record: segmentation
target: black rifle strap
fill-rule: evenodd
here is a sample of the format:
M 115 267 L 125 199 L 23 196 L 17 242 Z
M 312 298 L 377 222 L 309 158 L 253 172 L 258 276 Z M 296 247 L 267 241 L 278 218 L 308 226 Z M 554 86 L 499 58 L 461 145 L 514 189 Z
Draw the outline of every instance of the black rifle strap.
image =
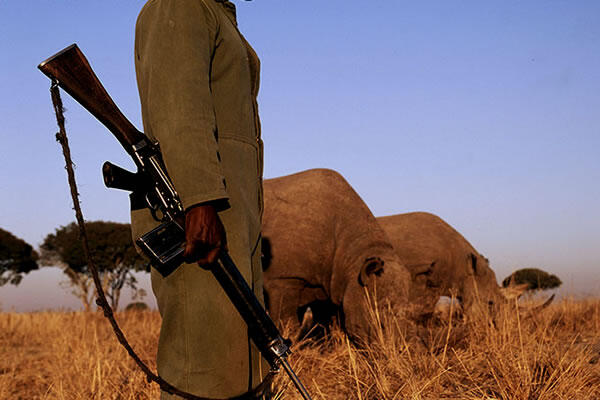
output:
M 58 83 L 53 80 L 50 90 L 59 131 L 56 135 L 56 139 L 61 145 L 66 165 L 69 185 L 77 222 L 79 227 L 81 241 L 88 261 L 88 266 L 91 272 L 98 296 L 95 303 L 103 309 L 104 315 L 109 321 L 119 342 L 145 374 L 148 382 L 152 381 L 158 384 L 163 391 L 190 400 L 246 400 L 257 399 L 264 395 L 274 376 L 273 370 L 266 376 L 262 383 L 252 390 L 239 396 L 228 399 L 217 399 L 201 397 L 182 391 L 167 382 L 149 368 L 139 357 L 128 342 L 124 334 L 115 320 L 114 313 L 105 296 L 99 276 L 98 270 L 91 256 L 83 214 L 81 210 L 71 155 L 65 128 L 64 110 L 60 94 Z

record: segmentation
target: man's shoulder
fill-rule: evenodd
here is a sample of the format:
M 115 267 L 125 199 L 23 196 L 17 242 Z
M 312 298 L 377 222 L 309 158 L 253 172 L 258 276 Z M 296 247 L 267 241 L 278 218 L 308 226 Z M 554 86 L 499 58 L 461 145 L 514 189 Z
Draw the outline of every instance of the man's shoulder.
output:
M 156 18 L 162 18 L 168 15 L 175 15 L 191 17 L 202 15 L 207 21 L 214 24 L 218 23 L 218 4 L 213 0 L 148 0 L 141 9 L 135 26 L 139 28 L 147 20 L 153 20 Z

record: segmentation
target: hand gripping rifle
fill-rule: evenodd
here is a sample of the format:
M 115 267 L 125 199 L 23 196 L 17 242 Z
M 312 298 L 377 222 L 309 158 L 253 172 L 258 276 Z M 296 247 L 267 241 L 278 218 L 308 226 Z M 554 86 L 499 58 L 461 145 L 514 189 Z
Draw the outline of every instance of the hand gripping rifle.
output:
M 185 216 L 182 204 L 164 166 L 158 144 L 136 129 L 117 107 L 93 71 L 87 60 L 75 43 L 41 63 L 38 68 L 106 126 L 132 158 L 138 170 L 134 173 L 107 162 L 101 167 L 106 187 L 132 191 L 131 195 L 143 200 L 155 219 L 161 223 L 158 227 L 136 239 L 136 243 L 150 259 L 153 266 L 164 276 L 170 275 L 183 261 L 183 253 L 185 246 L 184 228 L 178 222 Z M 251 338 L 271 367 L 272 372 L 278 372 L 282 366 L 304 399 L 309 400 L 310 396 L 288 363 L 286 358 L 290 353 L 290 341 L 282 337 L 277 328 L 250 288 L 227 252 L 223 251 L 210 269 L 248 326 Z

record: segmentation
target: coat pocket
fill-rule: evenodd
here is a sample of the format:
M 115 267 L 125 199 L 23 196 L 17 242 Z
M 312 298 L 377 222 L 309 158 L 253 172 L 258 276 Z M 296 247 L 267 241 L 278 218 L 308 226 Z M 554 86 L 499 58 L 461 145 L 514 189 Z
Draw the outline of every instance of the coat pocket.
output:
M 250 146 L 254 149 L 254 158 L 253 165 L 246 161 L 247 162 L 235 166 L 238 170 L 242 169 L 246 170 L 255 167 L 255 171 L 253 176 L 247 175 L 245 177 L 248 181 L 244 183 L 246 184 L 250 183 L 249 180 L 253 180 L 257 186 L 257 204 L 259 212 L 259 215 L 262 215 L 263 207 L 263 193 L 262 182 L 263 160 L 263 145 L 262 141 L 259 137 L 254 138 L 238 135 L 226 133 L 219 133 L 218 137 L 219 142 L 225 147 L 228 140 Z M 225 164 L 237 163 L 230 154 L 230 159 L 227 158 L 224 160 Z

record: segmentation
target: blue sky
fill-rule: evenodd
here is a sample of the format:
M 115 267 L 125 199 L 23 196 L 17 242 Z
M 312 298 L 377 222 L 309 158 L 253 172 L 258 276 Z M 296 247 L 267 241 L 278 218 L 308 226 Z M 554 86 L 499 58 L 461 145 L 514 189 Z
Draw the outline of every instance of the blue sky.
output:
M 378 216 L 420 210 L 436 213 L 458 229 L 477 249 L 489 258 L 500 279 L 520 267 L 539 267 L 560 275 L 568 289 L 592 293 L 600 289 L 597 271 L 600 266 L 600 156 L 600 23 L 600 3 L 592 1 L 503 1 L 491 2 L 467 1 L 390 2 L 257 0 L 237 3 L 240 28 L 262 59 L 262 78 L 259 102 L 265 145 L 265 176 L 269 178 L 316 167 L 334 168 L 343 174 Z M 36 245 L 55 228 L 73 220 L 61 155 L 53 137 L 56 127 L 50 103 L 47 78 L 35 68 L 40 61 L 76 41 L 120 108 L 141 130 L 141 120 L 133 63 L 133 26 L 144 1 L 0 0 L 0 190 L 0 226 Z M 67 117 L 85 215 L 89 219 L 128 221 L 126 194 L 103 188 L 99 169 L 104 160 L 132 166 L 116 141 L 94 118 L 64 95 Z

